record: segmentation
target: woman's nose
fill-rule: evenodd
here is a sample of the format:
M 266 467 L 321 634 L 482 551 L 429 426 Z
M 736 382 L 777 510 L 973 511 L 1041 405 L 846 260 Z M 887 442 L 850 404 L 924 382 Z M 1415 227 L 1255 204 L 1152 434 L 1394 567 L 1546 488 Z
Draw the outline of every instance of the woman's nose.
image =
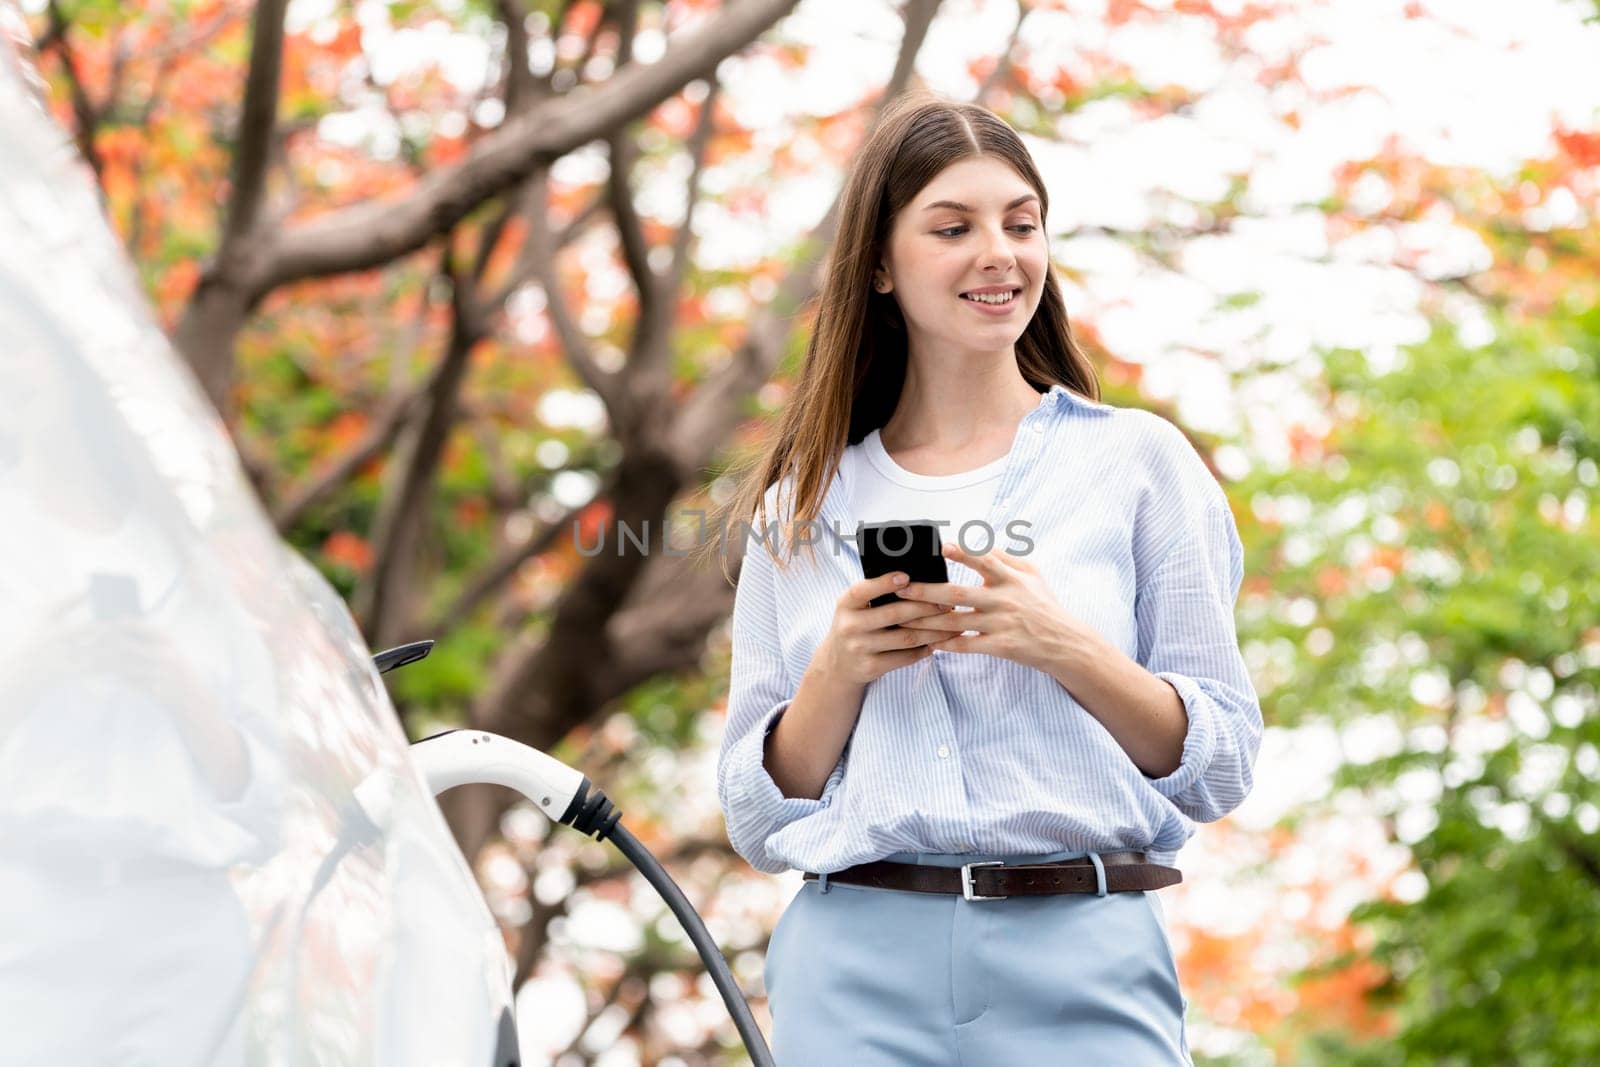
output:
M 981 245 L 980 265 L 984 266 L 997 265 L 1002 267 L 1008 266 L 1015 256 L 1004 233 L 985 230 Z

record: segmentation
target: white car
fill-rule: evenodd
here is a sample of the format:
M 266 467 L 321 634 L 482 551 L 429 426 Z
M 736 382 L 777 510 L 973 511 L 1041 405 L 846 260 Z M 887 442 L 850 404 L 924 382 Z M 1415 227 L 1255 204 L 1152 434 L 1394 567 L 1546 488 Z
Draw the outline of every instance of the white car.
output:
M 153 319 L 68 138 L 43 112 L 34 72 L 0 39 L 0 1065 L 147 1067 L 262 1064 L 452 1065 L 506 1067 L 517 1062 L 507 948 L 417 766 L 376 668 L 342 600 L 313 567 L 281 542 L 248 485 L 226 431 Z

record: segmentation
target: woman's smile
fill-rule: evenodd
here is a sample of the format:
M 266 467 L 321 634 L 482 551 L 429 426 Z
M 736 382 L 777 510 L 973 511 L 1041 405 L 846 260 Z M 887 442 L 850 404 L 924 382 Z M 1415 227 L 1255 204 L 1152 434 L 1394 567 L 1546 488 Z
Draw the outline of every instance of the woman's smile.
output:
M 1019 302 L 1020 289 L 1008 295 L 992 294 L 964 294 L 959 298 L 980 313 L 993 317 L 1004 317 L 1010 314 Z

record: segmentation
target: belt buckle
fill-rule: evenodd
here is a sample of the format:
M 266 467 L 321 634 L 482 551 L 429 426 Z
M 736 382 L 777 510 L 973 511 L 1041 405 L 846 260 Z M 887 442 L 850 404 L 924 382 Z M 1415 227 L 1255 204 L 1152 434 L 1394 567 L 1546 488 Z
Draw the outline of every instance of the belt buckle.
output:
M 1009 899 L 1004 895 L 994 896 L 978 895 L 973 892 L 973 887 L 971 870 L 975 867 L 1000 866 L 1004 865 L 1003 861 L 979 861 L 965 864 L 960 867 L 961 873 L 962 895 L 965 900 L 972 901 L 994 900 Z

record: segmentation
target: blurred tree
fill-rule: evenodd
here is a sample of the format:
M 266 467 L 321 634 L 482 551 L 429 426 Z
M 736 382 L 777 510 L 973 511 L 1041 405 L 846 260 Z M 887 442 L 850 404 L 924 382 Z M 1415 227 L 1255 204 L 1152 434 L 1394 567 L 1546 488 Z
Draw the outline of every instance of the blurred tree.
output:
M 1311 982 L 1354 968 L 1366 979 L 1353 991 L 1392 1013 L 1381 1041 L 1313 1016 L 1302 998 L 1306 1041 L 1291 1061 L 1337 1064 L 1574 1064 L 1600 1061 L 1600 963 L 1591 948 L 1600 909 L 1600 525 L 1589 501 L 1600 484 L 1600 310 L 1559 303 L 1540 319 L 1497 315 L 1493 339 L 1469 344 L 1445 323 L 1382 371 L 1358 351 L 1336 350 L 1326 358 L 1327 405 L 1338 419 L 1325 439 L 1306 438 L 1298 464 L 1284 472 L 1259 472 L 1236 486 L 1258 522 L 1246 567 L 1262 596 L 1240 629 L 1272 658 L 1272 703 L 1278 723 L 1380 724 L 1374 751 L 1346 752 L 1334 788 L 1357 788 L 1374 802 L 1392 839 L 1409 847 L 1426 886 L 1357 907 L 1350 919 L 1375 933 L 1374 972 L 1355 949 L 1327 954 L 1301 976 Z

